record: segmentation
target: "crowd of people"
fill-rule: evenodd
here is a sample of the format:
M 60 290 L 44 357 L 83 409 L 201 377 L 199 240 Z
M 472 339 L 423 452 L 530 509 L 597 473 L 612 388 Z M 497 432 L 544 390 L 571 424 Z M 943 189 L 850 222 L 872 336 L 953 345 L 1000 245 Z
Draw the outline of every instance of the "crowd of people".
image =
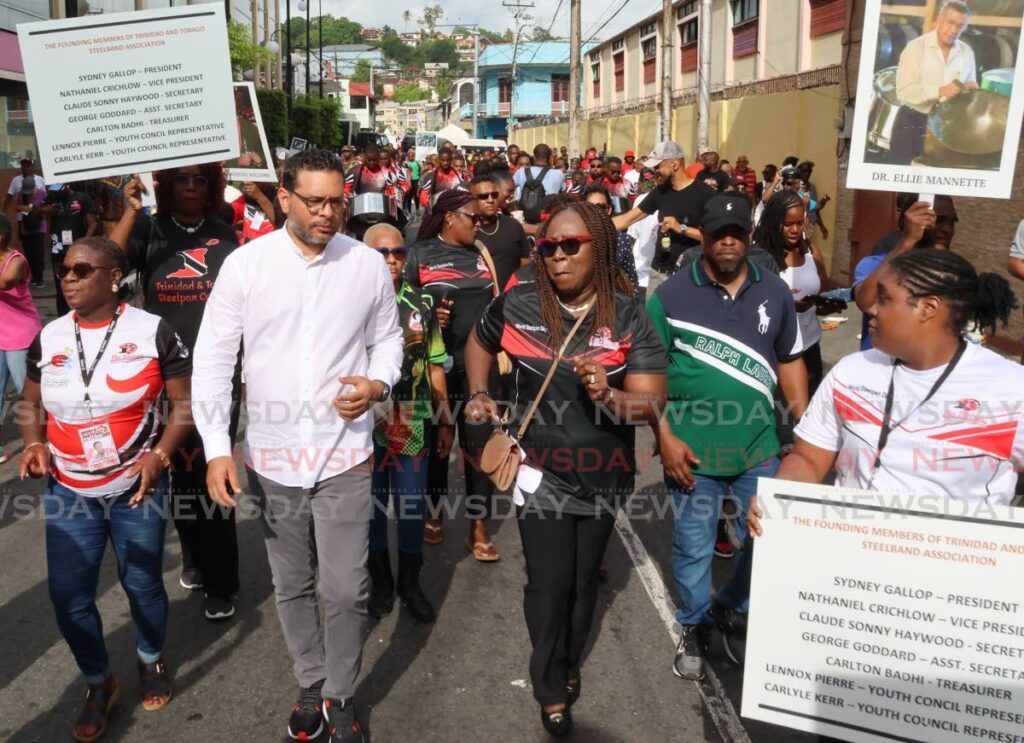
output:
M 223 622 L 234 615 L 240 570 L 234 516 L 242 492 L 254 499 L 262 523 L 279 619 L 299 690 L 286 726 L 292 739 L 364 740 L 353 702 L 368 618 L 381 619 L 400 604 L 417 622 L 432 623 L 439 613 L 420 577 L 426 548 L 448 538 L 441 501 L 457 498 L 468 517 L 465 550 L 481 564 L 502 560 L 489 532 L 503 462 L 516 468 L 511 490 L 526 566 L 524 613 L 531 643 L 528 668 L 543 727 L 557 738 L 570 734 L 596 605 L 600 567 L 619 510 L 633 493 L 638 475 L 636 428 L 652 429 L 672 508 L 672 569 L 682 633 L 671 668 L 680 679 L 702 679 L 710 637 L 717 631 L 731 660 L 743 664 L 753 536 L 764 530 L 755 496 L 758 476 L 1009 503 L 1017 491 L 1023 370 L 985 345 L 1018 304 L 1005 278 L 978 272 L 951 248 L 957 218 L 952 199 L 900 196 L 898 229 L 858 265 L 853 288 L 832 283 L 815 239 L 829 195 L 818 195 L 811 162 L 791 156 L 756 175 L 742 154 L 733 165 L 708 151 L 691 166 L 681 145 L 666 140 L 641 159 L 588 150 L 582 159 L 544 144 L 465 155 L 450 147 L 420 161 L 413 150 L 302 151 L 282 163 L 277 189 L 250 183 L 231 193 L 220 162 L 154 173 L 155 209 L 145 208 L 143 179 L 122 179 L 120 214 L 94 206 L 89 184 L 45 186 L 28 160 L 8 195 L 20 217 L 17 244 L 10 221 L 0 216 L 0 391 L 10 377 L 20 394 L 21 476 L 44 478 L 49 590 L 57 623 L 86 681 L 87 695 L 72 732 L 78 742 L 101 738 L 121 687 L 109 664 L 95 593 L 105 543 L 112 543 L 136 628 L 140 702 L 147 711 L 164 707 L 173 696 L 173 676 L 164 659 L 169 604 L 162 577 L 166 513 L 171 499 L 182 550 L 181 588 L 204 591 L 204 617 Z M 819 316 L 843 310 L 846 295 L 865 312 L 864 350 L 825 370 Z M 981 420 L 998 406 L 1004 438 L 945 439 L 917 420 L 968 397 Z M 422 219 L 413 239 L 385 219 L 354 236 L 345 233 L 347 209 L 363 193 L 382 193 Z M 50 235 L 59 306 L 57 318 L 42 327 L 30 288 L 44 280 L 35 235 Z M 912 453 L 924 447 L 960 457 L 966 444 L 976 466 L 922 473 Z M 713 589 L 714 555 L 737 558 L 728 584 Z M 397 522 L 397 576 L 389 551 L 388 510 Z M 233 451 L 244 421 L 244 481 Z M 939 431 L 963 424 L 940 413 Z M 1019 234 L 1011 260 L 1024 261 Z M 785 430 L 797 422 L 790 454 Z

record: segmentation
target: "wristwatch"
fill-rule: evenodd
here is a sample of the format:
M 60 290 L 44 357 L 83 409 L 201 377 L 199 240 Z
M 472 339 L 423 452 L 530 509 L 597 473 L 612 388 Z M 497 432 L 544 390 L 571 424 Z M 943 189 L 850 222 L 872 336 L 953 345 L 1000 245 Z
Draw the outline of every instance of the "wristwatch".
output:
M 390 385 L 385 382 L 381 380 L 374 380 L 382 385 L 383 389 L 380 397 L 378 402 L 384 402 L 390 399 L 392 389 Z

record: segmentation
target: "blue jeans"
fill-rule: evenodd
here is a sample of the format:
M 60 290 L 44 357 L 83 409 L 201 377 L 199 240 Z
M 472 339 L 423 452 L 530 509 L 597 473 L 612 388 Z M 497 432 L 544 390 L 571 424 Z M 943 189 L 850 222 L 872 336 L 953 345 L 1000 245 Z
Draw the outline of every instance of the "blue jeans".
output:
M 757 477 L 772 477 L 779 466 L 779 457 L 773 457 L 738 475 L 726 477 L 709 476 L 695 473 L 695 488 L 686 493 L 675 481 L 665 481 L 674 499 L 675 514 L 672 555 L 674 578 L 680 603 L 676 618 L 683 626 L 710 623 L 713 552 L 722 499 L 731 495 L 738 505 L 734 531 L 744 547 L 739 553 L 734 574 L 728 584 L 717 593 L 717 601 L 725 607 L 746 614 L 749 600 L 752 549 L 747 527 L 747 512 L 751 497 L 756 494 Z
M 369 533 L 369 552 L 388 550 L 387 517 L 387 507 L 393 496 L 397 526 L 399 551 L 418 554 L 422 552 L 428 482 L 428 455 L 426 449 L 418 456 L 399 455 L 389 452 L 384 447 L 375 447 L 372 482 L 373 510 Z
M 142 504 L 133 510 L 128 503 L 135 489 L 109 498 L 84 497 L 51 479 L 44 497 L 49 594 L 60 630 L 71 650 L 79 667 L 90 683 L 97 683 L 108 674 L 109 662 L 100 616 L 95 603 L 99 573 L 108 540 L 112 544 L 118 567 L 119 579 L 128 599 L 137 634 L 137 655 L 145 662 L 153 662 L 160 657 L 164 643 L 168 613 L 168 600 L 162 577 L 165 525 L 165 503 L 169 482 L 164 478 Z
M 12 381 L 15 390 L 20 396 L 26 376 L 26 364 L 28 349 L 0 351 L 0 409 L 3 406 L 8 380 Z

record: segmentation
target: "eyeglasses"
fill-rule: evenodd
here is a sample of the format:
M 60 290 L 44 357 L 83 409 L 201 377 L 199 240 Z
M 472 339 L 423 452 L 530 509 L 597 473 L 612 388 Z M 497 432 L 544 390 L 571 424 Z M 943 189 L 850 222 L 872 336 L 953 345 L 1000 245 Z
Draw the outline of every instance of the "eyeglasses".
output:
M 203 175 L 198 175 L 183 173 L 176 173 L 174 176 L 174 183 L 182 186 L 189 187 L 202 188 L 207 186 L 209 181 L 207 177 Z
M 55 268 L 55 273 L 58 278 L 62 280 L 72 273 L 79 279 L 86 279 L 97 270 L 104 269 L 111 269 L 114 267 L 108 266 L 97 266 L 83 262 L 77 262 L 70 266 L 62 264 Z
M 497 200 L 501 194 L 497 191 L 492 191 L 490 192 L 482 193 L 475 196 L 478 201 Z
M 575 235 L 569 235 L 558 240 L 551 238 L 544 238 L 536 241 L 536 247 L 543 257 L 548 258 L 553 257 L 560 247 L 565 256 L 573 256 L 578 254 L 583 244 L 591 242 L 593 238 L 589 236 Z
M 483 222 L 484 218 L 482 215 L 466 212 L 459 210 L 453 210 L 453 213 L 458 214 L 469 217 L 474 225 L 479 225 Z
M 385 259 L 390 256 L 404 260 L 407 254 L 407 249 L 404 247 L 397 247 L 393 248 L 376 248 L 377 252 L 381 254 Z
M 344 207 L 346 201 L 344 196 L 330 198 L 320 197 L 310 197 L 304 196 L 294 191 L 289 192 L 303 203 L 306 208 L 311 215 L 316 215 L 320 214 L 326 204 L 330 204 L 332 213 L 337 216 Z

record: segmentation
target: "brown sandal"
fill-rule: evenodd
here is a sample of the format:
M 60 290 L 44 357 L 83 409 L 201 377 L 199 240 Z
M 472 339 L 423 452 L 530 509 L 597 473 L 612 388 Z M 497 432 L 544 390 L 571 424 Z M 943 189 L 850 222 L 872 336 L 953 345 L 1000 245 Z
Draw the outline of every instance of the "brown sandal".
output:
M 443 522 L 439 520 L 436 521 L 432 519 L 426 522 L 425 526 L 423 539 L 424 543 L 431 545 L 438 545 L 443 542 L 444 536 Z
M 500 560 L 500 555 L 491 541 L 485 542 L 471 542 L 468 538 L 465 543 L 465 547 L 473 556 L 478 562 L 496 562 Z
M 161 658 L 153 663 L 138 662 L 138 666 L 141 685 L 141 705 L 145 711 L 155 711 L 164 707 L 171 699 L 173 695 L 173 687 L 167 675 L 166 663 Z
M 72 738 L 80 743 L 92 743 L 100 738 L 106 731 L 111 710 L 119 697 L 119 684 L 115 676 L 111 676 L 101 684 L 88 686 L 85 703 L 73 729 Z

